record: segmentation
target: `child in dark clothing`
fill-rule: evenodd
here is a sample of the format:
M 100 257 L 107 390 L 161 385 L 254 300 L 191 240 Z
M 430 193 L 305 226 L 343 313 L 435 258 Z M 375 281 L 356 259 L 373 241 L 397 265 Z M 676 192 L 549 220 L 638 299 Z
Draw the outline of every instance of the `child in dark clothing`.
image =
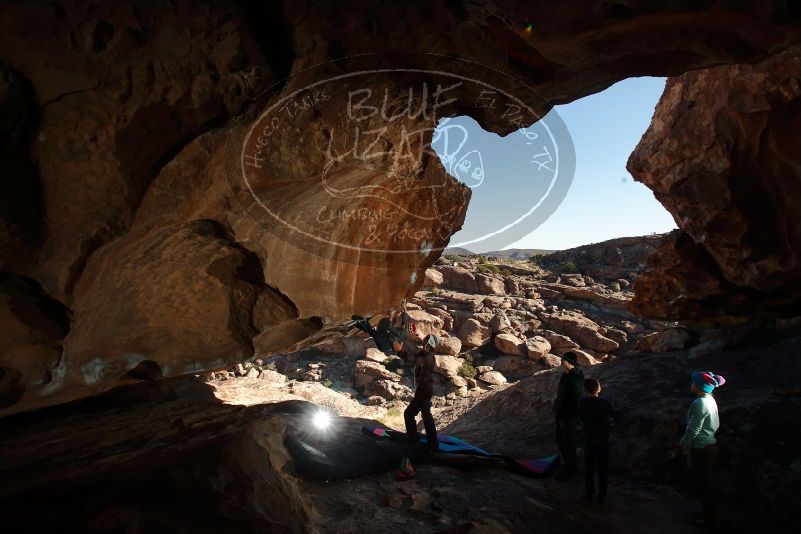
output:
M 585 444 L 584 452 L 585 458 L 585 499 L 591 502 L 596 495 L 595 488 L 595 470 L 598 474 L 598 485 L 597 498 L 598 502 L 603 503 L 607 493 L 608 460 L 609 452 L 609 436 L 612 420 L 617 416 L 610 402 L 600 397 L 601 386 L 598 380 L 593 378 L 589 378 L 584 381 L 584 388 L 587 394 L 579 402 L 579 417 L 583 425 Z

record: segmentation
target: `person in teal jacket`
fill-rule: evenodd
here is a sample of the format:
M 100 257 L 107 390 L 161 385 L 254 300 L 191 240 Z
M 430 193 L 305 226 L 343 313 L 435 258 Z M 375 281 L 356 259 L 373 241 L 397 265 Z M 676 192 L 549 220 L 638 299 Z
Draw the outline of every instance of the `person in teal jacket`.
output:
M 688 464 L 691 481 L 702 504 L 702 512 L 695 516 L 694 522 L 700 525 L 716 526 L 720 522 L 717 489 L 714 483 L 714 469 L 718 453 L 716 434 L 719 427 L 719 417 L 717 404 L 712 394 L 715 389 L 726 383 L 724 378 L 709 371 L 692 373 L 690 390 L 696 395 L 696 399 L 692 402 L 688 411 L 686 429 L 679 443 L 680 450 L 688 454 Z

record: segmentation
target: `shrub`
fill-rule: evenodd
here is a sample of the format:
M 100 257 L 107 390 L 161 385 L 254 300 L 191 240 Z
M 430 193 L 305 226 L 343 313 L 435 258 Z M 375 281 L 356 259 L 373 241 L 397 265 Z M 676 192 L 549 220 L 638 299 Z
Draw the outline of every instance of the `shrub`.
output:
M 431 289 L 431 294 L 434 296 L 438 296 L 441 294 L 441 290 L 439 288 L 435 287 Z
M 579 270 L 577 266 L 574 261 L 570 261 L 565 263 L 561 266 L 561 272 L 564 273 L 579 273 Z
M 475 367 L 471 363 L 465 362 L 459 367 L 458 372 L 459 376 L 466 378 L 475 378 L 477 374 Z
M 478 256 L 477 260 L 478 262 L 478 264 L 482 265 L 488 263 L 488 261 L 486 257 L 482 256 Z
M 498 274 L 501 272 L 499 266 L 492 264 L 487 264 L 485 265 L 479 265 L 476 269 L 477 272 L 481 273 L 490 274 L 488 273 Z
M 476 378 L 477 372 L 473 364 L 473 358 L 471 354 L 465 354 L 463 358 L 464 361 L 457 371 L 458 374 L 464 378 Z

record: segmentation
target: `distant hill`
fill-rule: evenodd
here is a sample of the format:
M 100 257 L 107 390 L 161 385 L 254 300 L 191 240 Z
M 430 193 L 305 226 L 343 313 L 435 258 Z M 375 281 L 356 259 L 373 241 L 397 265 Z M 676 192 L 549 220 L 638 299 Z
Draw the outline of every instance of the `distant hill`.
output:
M 443 252 L 443 254 L 451 255 L 472 256 L 476 255 L 475 253 L 467 249 L 459 247 L 447 247 Z
M 556 252 L 552 250 L 536 249 L 508 249 L 504 250 L 496 251 L 481 254 L 484 256 L 493 256 L 502 259 L 525 260 L 534 255 L 544 255 Z
M 444 250 L 444 254 L 454 255 L 473 256 L 477 255 L 486 256 L 492 256 L 501 259 L 508 259 L 523 260 L 527 259 L 533 255 L 540 254 L 549 254 L 556 251 L 551 250 L 537 249 L 510 249 L 477 254 L 467 249 L 459 247 L 449 247 Z

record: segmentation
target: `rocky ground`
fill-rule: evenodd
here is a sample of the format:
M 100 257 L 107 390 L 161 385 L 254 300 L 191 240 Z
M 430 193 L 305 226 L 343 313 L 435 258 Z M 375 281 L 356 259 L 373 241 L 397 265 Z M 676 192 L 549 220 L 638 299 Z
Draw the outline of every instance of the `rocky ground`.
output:
M 559 356 L 569 350 L 576 352 L 583 367 L 602 366 L 618 357 L 643 351 L 662 352 L 684 348 L 694 335 L 672 323 L 651 321 L 632 315 L 625 307 L 632 297 L 631 284 L 645 267 L 645 259 L 659 243 L 659 235 L 606 242 L 557 253 L 555 259 L 545 256 L 522 260 L 448 254 L 426 271 L 423 287 L 406 305 L 407 312 L 418 326 L 418 337 L 407 341 L 402 357 L 383 355 L 368 336 L 353 327 L 329 324 L 300 351 L 258 358 L 207 376 L 212 384 L 228 392 L 241 392 L 243 403 L 249 404 L 246 383 L 260 389 L 260 380 L 269 383 L 319 383 L 365 405 L 378 407 L 383 413 L 382 419 L 392 426 L 402 426 L 400 412 L 413 394 L 411 372 L 413 355 L 419 352 L 421 338 L 432 332 L 439 337 L 433 406 L 437 415 L 446 408 L 470 406 L 490 392 L 559 365 Z M 579 273 L 579 267 L 596 274 L 598 278 Z

